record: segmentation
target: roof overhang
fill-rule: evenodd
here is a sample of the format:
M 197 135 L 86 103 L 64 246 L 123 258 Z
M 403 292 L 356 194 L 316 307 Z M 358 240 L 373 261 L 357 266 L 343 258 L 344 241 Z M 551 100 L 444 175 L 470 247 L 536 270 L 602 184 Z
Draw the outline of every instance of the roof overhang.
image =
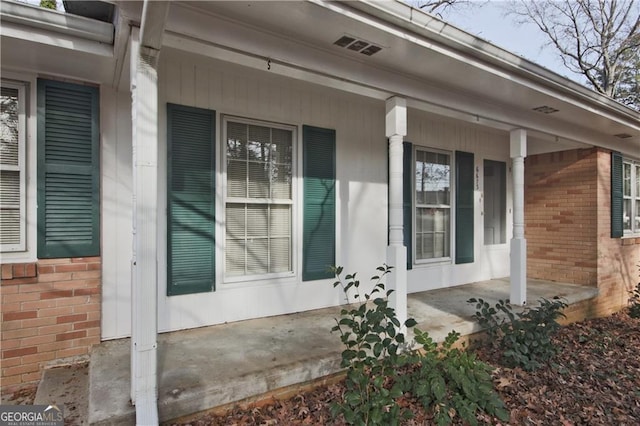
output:
M 435 18 L 400 1 L 378 1 L 343 2 L 313 0 L 305 2 L 223 1 L 172 1 L 162 42 L 164 46 L 239 64 L 382 100 L 395 95 L 405 97 L 409 107 L 505 130 L 525 127 L 534 138 L 558 144 L 558 149 L 577 143 L 603 147 L 636 156 L 640 154 L 640 114 L 608 98 Z M 29 67 L 35 70 L 69 75 L 123 87 L 120 75 L 126 76 L 124 41 L 129 34 L 128 25 L 139 25 L 143 2 L 117 1 L 116 26 L 89 19 L 93 25 L 87 27 L 84 18 L 61 14 L 66 22 L 61 22 L 59 12 L 37 10 L 37 19 L 14 18 L 18 14 L 7 10 L 7 4 L 14 8 L 27 6 L 4 1 L 1 8 L 3 46 L 2 53 L 3 64 Z M 382 49 L 371 57 L 336 45 L 335 41 L 346 35 L 377 45 Z M 59 48 L 75 61 L 61 60 Z M 116 36 L 110 40 L 95 40 L 109 33 Z M 92 61 L 86 60 L 86 54 L 99 58 Z M 614 135 L 631 135 L 624 140 Z

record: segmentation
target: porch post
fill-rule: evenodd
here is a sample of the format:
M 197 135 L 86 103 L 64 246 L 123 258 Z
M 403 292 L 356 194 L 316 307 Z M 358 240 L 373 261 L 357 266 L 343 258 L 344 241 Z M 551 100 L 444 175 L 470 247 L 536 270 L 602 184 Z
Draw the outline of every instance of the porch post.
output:
M 389 244 L 387 248 L 387 264 L 394 267 L 388 279 L 389 288 L 394 290 L 390 297 L 390 304 L 394 308 L 402 329 L 407 318 L 407 271 L 406 267 L 407 250 L 403 243 L 403 138 L 407 132 L 407 122 L 406 99 L 397 97 L 393 97 L 386 100 L 386 135 L 389 139 Z
M 168 2 L 150 2 L 146 0 L 143 6 L 140 31 L 133 27 L 131 38 L 132 147 L 133 155 L 133 229 L 132 289 L 131 390 L 132 401 L 136 406 L 136 425 L 158 424 L 157 398 L 158 394 L 157 383 L 157 270 L 158 150 L 158 113 L 157 68 L 162 36 L 169 6 Z
M 527 262 L 526 258 L 527 246 L 524 229 L 524 159 L 526 156 L 526 146 L 527 138 L 526 131 L 522 129 L 515 129 L 510 132 L 510 156 L 512 160 L 513 188 L 513 235 L 510 246 L 510 300 L 513 305 L 524 305 L 526 302 L 526 280 Z

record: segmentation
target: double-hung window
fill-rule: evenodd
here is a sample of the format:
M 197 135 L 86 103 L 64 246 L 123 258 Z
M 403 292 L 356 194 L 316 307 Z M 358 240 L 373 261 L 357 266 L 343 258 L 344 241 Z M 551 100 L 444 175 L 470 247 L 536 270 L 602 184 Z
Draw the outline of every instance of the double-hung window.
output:
M 623 162 L 622 187 L 623 209 L 623 221 L 622 219 L 623 229 L 625 234 L 636 234 L 640 233 L 640 163 L 625 159 Z
M 415 197 L 415 257 L 416 261 L 423 260 L 445 258 L 450 257 L 451 201 L 451 155 L 447 153 L 416 148 L 415 153 L 414 185 Z
M 293 191 L 295 127 L 228 117 L 224 118 L 224 157 L 226 162 L 225 235 L 225 273 L 227 277 L 260 276 L 293 272 L 292 243 L 294 189 Z
M 25 237 L 25 146 L 26 134 L 25 99 L 25 85 L 11 82 L 2 81 L 0 99 L 0 252 L 22 251 L 26 250 Z

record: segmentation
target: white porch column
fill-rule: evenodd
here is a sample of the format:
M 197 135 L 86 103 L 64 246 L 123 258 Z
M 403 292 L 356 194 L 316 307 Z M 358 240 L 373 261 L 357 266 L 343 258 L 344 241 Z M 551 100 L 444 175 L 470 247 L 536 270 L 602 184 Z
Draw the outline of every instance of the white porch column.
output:
M 510 156 L 512 160 L 513 188 L 513 236 L 510 246 L 510 300 L 513 305 L 524 305 L 526 302 L 527 242 L 526 244 L 524 225 L 524 160 L 526 156 L 526 146 L 527 138 L 526 131 L 522 129 L 518 129 L 510 131 Z
M 402 325 L 401 327 L 404 331 L 404 323 L 407 318 L 407 250 L 403 243 L 403 138 L 407 132 L 407 122 L 406 99 L 397 97 L 393 97 L 386 100 L 386 135 L 389 139 L 389 244 L 387 248 L 387 264 L 394 267 L 388 280 L 389 288 L 395 290 L 390 297 L 390 304 L 395 310 L 397 317 Z
M 158 200 L 157 194 L 158 166 L 158 109 L 157 68 L 162 36 L 170 2 L 151 2 L 144 0 L 140 31 L 133 27 L 131 39 L 132 146 L 133 150 L 133 234 L 132 285 L 131 398 L 136 407 L 136 424 L 141 425 L 158 424 L 157 395 L 157 320 L 158 316 L 157 297 L 157 222 Z

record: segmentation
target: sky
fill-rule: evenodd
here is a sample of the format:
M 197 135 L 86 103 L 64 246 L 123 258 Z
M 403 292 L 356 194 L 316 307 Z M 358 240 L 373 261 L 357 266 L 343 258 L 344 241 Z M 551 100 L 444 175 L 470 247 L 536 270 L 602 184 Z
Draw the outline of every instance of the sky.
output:
M 475 2 L 471 7 L 460 7 L 446 12 L 442 17 L 447 22 L 457 27 L 531 61 L 563 76 L 583 84 L 584 80 L 581 75 L 573 73 L 564 66 L 553 46 L 545 46 L 547 40 L 545 35 L 533 24 L 517 24 L 512 17 L 505 15 L 505 9 L 506 1 L 491 0 Z

